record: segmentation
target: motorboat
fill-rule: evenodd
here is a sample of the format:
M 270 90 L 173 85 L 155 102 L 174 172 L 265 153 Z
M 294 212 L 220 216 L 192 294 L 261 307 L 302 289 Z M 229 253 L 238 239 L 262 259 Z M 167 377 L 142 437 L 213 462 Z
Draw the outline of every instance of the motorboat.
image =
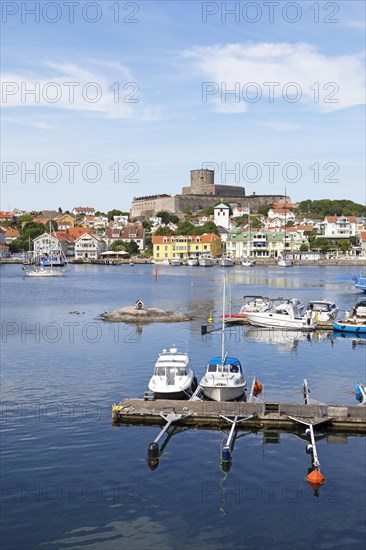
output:
M 200 386 L 205 396 L 210 399 L 216 401 L 231 401 L 242 397 L 246 388 L 246 381 L 243 374 L 240 361 L 234 357 L 225 356 L 224 358 L 218 356 L 210 359 L 207 366 L 205 375 L 200 382 Z
M 356 289 L 362 290 L 362 291 L 366 292 L 366 275 L 362 274 L 358 275 L 356 275 L 352 277 L 353 282 L 354 281 Z
M 39 268 L 35 268 L 31 270 L 23 270 L 25 271 L 25 275 L 29 277 L 46 277 L 63 276 L 65 273 L 65 271 L 55 269 L 52 267 L 48 268 L 40 267 Z
M 241 261 L 241 265 L 245 267 L 252 267 L 254 266 L 256 262 L 248 259 L 243 260 Z
M 347 312 L 344 318 L 337 320 L 333 322 L 333 329 L 339 331 L 355 333 L 366 333 L 366 300 L 364 300 L 359 302 L 354 305 L 351 311 Z
M 250 324 L 254 326 L 278 328 L 290 330 L 312 330 L 316 328 L 316 325 L 314 320 L 309 312 L 303 313 L 304 307 L 298 299 L 276 299 L 279 303 L 272 306 L 269 310 L 256 312 L 247 312 L 247 318 Z
M 181 259 L 177 258 L 173 258 L 170 263 L 171 266 L 181 266 L 183 263 Z
M 156 399 L 187 399 L 193 394 L 197 387 L 197 380 L 194 372 L 190 367 L 190 359 L 187 353 L 183 352 L 179 352 L 177 348 L 173 345 L 169 350 L 165 349 L 159 355 L 154 368 L 154 373 L 150 380 L 148 387 Z
M 208 253 L 206 254 L 202 254 L 199 258 L 199 266 L 208 267 L 213 266 L 215 262 L 213 257 L 212 254 Z
M 196 257 L 190 257 L 187 262 L 187 265 L 190 266 L 198 266 L 199 264 L 198 258 Z
M 229 314 L 225 315 L 225 323 L 236 322 L 243 320 L 247 318 L 247 313 L 253 312 L 266 311 L 271 308 L 272 304 L 272 299 L 258 295 L 245 295 L 244 298 L 244 302 L 240 309 L 239 313 Z
M 293 260 L 286 257 L 282 257 L 284 258 L 280 258 L 277 263 L 279 267 L 292 267 L 293 265 Z
M 321 323 L 328 323 L 334 321 L 338 312 L 338 308 L 334 302 L 325 300 L 315 300 L 309 302 L 307 306 L 307 310 L 312 316 L 316 324 Z
M 235 261 L 229 256 L 228 255 L 224 255 L 220 258 L 219 263 L 219 265 L 222 267 L 230 267 L 235 265 Z
M 208 361 L 205 374 L 201 380 L 199 386 L 202 390 L 203 394 L 209 399 L 216 401 L 230 401 L 238 399 L 242 397 L 246 388 L 246 382 L 239 359 L 228 356 L 225 350 L 225 278 L 224 278 L 223 301 L 222 329 L 221 342 L 221 356 L 215 356 Z

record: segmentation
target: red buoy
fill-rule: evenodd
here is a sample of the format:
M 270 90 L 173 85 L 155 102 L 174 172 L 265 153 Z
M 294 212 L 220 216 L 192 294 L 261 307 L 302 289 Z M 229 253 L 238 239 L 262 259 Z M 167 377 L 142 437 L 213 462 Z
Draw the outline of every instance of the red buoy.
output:
M 325 478 L 322 473 L 318 470 L 314 469 L 309 473 L 307 477 L 307 480 L 313 488 L 315 485 L 316 487 L 317 488 L 325 483 Z

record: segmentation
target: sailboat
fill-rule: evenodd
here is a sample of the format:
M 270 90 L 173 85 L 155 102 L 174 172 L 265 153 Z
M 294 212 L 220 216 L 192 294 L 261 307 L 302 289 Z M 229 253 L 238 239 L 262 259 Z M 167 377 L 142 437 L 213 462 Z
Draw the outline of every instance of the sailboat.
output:
M 225 291 L 226 281 L 224 276 L 223 295 L 222 335 L 221 340 L 221 356 L 216 356 L 209 359 L 205 374 L 200 383 L 200 387 L 207 398 L 216 401 L 229 401 L 237 399 L 243 395 L 246 388 L 246 381 L 243 374 L 241 364 L 238 358 L 228 356 L 227 351 L 225 351 Z
M 54 264 L 54 259 L 53 252 L 51 249 L 51 238 L 52 226 L 50 221 L 50 224 L 48 238 L 48 244 L 49 260 L 47 260 L 47 263 L 41 264 L 40 267 L 36 267 L 30 270 L 22 268 L 25 270 L 25 275 L 29 277 L 49 277 L 62 276 L 65 274 L 65 270 L 59 269 L 55 269 Z M 67 264 L 67 261 L 60 246 L 60 248 L 62 259 L 62 263 L 59 261 L 57 261 L 57 265 L 63 265 Z
M 285 207 L 284 205 L 285 213 L 284 236 L 284 252 L 283 254 L 278 261 L 278 266 L 283 267 L 289 267 L 293 266 L 293 262 L 292 259 L 288 258 L 286 254 L 286 227 L 287 217 L 286 208 L 287 192 L 285 188 Z

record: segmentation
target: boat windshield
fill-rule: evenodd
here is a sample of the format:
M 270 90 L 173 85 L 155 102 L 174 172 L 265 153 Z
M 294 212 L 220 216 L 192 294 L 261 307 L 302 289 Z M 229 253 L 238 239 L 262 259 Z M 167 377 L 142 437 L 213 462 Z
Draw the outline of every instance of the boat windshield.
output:
M 215 365 L 208 365 L 207 372 L 212 373 L 218 372 L 219 373 L 239 373 L 239 366 L 237 365 L 226 365 L 219 364 Z
M 173 373 L 178 376 L 187 376 L 187 369 L 184 367 L 178 367 L 174 366 L 170 367 L 162 367 L 160 366 L 155 368 L 155 375 L 160 376 L 166 376 L 167 369 L 169 373 Z

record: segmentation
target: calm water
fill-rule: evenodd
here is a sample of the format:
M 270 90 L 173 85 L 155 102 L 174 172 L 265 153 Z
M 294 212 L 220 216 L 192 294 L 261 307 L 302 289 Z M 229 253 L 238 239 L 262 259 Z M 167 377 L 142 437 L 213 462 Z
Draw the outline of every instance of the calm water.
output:
M 74 266 L 66 278 L 48 280 L 25 278 L 19 266 L 3 265 L 1 269 L 2 310 L 2 456 L 2 549 L 160 549 L 285 548 L 362 548 L 365 541 L 365 495 L 366 437 L 342 436 L 319 439 L 318 452 L 326 482 L 317 497 L 305 480 L 311 460 L 305 452 L 306 443 L 296 435 L 280 433 L 277 444 L 268 443 L 264 433 L 242 432 L 236 440 L 231 471 L 225 474 L 220 468 L 220 450 L 228 432 L 195 430 L 177 431 L 167 444 L 157 469 L 151 472 L 146 463 L 147 446 L 160 431 L 155 427 L 111 427 L 111 404 L 126 396 L 143 396 L 158 352 L 174 343 L 189 352 L 198 377 L 203 374 L 208 357 L 220 352 L 220 333 L 201 337 L 200 330 L 212 310 L 214 317 L 220 316 L 223 268 L 159 267 L 156 281 L 153 266 Z M 255 374 L 264 385 L 265 399 L 300 403 L 303 378 L 307 378 L 315 400 L 355 405 L 354 383 L 366 381 L 364 345 L 331 333 L 273 338 L 264 331 L 240 327 L 228 331 L 229 352 L 241 359 L 249 382 Z M 295 267 L 287 270 L 276 267 L 235 268 L 225 269 L 232 312 L 239 310 L 244 294 L 283 295 L 307 299 L 333 299 L 342 311 L 349 308 L 362 294 L 355 291 L 351 282 L 341 279 L 351 270 L 340 267 Z M 132 304 L 139 297 L 148 306 L 194 312 L 195 320 L 190 323 L 149 325 L 138 332 L 124 324 L 104 324 L 97 319 L 101 312 Z

